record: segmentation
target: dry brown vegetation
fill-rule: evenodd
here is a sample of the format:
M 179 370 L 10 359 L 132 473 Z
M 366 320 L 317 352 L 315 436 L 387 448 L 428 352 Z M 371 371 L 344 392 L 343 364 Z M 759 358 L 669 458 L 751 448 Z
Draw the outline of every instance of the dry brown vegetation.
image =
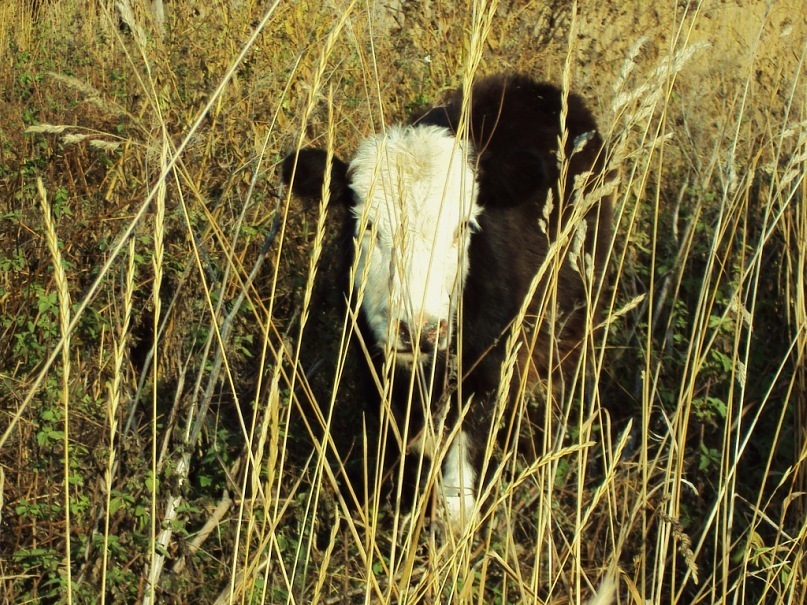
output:
M 807 252 L 805 59 L 807 27 L 801 1 L 613 2 L 347 2 L 171 2 L 162 34 L 145 1 L 7 0 L 0 13 L 0 294 L 0 602 L 500 603 L 583 602 L 611 576 L 617 603 L 804 603 L 807 598 L 805 495 L 807 491 Z M 537 461 L 505 451 L 484 524 L 459 545 L 434 535 L 423 523 L 424 502 L 406 524 L 395 505 L 361 476 L 372 476 L 380 417 L 355 397 L 336 280 L 339 209 L 306 208 L 279 188 L 278 162 L 299 144 L 329 145 L 346 157 L 361 137 L 434 102 L 475 73 L 522 71 L 581 93 L 598 117 L 618 179 L 607 328 L 591 400 L 573 399 L 543 413 L 544 450 Z

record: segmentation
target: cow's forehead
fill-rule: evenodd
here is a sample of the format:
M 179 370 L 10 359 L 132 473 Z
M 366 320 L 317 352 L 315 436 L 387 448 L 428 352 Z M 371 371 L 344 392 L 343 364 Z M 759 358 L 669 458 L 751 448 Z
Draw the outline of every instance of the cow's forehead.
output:
M 475 216 L 474 174 L 466 146 L 453 137 L 449 131 L 439 127 L 392 127 L 384 134 L 369 138 L 360 145 L 350 166 L 350 181 L 357 198 L 355 213 L 360 220 L 365 216 L 380 227 L 396 228 L 407 222 L 407 228 L 422 230 L 434 230 L 441 224 L 453 224 Z

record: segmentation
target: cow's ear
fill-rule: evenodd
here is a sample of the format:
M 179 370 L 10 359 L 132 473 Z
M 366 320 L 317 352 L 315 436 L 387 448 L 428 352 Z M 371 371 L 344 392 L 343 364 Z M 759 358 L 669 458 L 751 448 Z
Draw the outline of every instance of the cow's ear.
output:
M 298 196 L 310 200 L 320 200 L 324 181 L 326 176 L 327 153 L 324 149 L 307 148 L 288 155 L 283 162 L 282 169 L 282 178 L 284 183 L 291 186 L 293 193 Z M 332 202 L 350 204 L 351 197 L 348 193 L 348 179 L 347 175 L 348 167 L 343 161 L 334 156 L 331 163 L 331 170 L 329 187 Z
M 452 134 L 456 136 L 459 117 L 454 110 L 456 108 L 449 106 L 438 106 L 413 117 L 411 123 L 418 126 L 427 125 L 439 126 L 448 129 Z
M 486 196 L 487 202 L 509 207 L 516 206 L 535 199 L 536 195 L 546 190 L 549 186 L 550 178 L 548 167 L 544 159 L 537 151 L 530 149 L 516 149 L 503 156 L 499 155 L 483 156 L 480 162 L 481 179 L 483 183 L 487 183 L 491 189 L 490 195 Z

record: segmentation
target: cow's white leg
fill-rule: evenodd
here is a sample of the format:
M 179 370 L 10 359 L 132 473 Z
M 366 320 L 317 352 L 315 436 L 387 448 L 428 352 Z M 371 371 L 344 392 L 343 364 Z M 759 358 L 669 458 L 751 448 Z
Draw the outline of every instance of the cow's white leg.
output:
M 476 513 L 476 488 L 477 474 L 471 462 L 471 447 L 469 435 L 465 431 L 460 431 L 450 445 L 443 463 L 442 474 L 441 493 L 446 516 L 446 522 L 454 536 L 460 536 L 472 522 Z

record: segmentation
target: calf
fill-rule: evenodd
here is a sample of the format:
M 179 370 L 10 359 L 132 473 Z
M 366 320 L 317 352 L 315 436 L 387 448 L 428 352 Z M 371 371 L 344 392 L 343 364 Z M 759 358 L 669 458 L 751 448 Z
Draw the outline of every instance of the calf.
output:
M 513 404 L 508 375 L 543 393 L 542 399 L 561 397 L 577 371 L 581 355 L 598 321 L 598 300 L 611 233 L 611 202 L 596 191 L 604 166 L 604 147 L 591 114 L 576 95 L 565 96 L 558 88 L 518 75 L 489 77 L 475 83 L 468 98 L 458 89 L 445 102 L 407 125 L 393 126 L 361 142 L 349 165 L 316 149 L 304 149 L 286 158 L 282 177 L 297 195 L 318 200 L 327 177 L 331 200 L 348 206 L 349 256 L 352 261 L 348 293 L 360 312 L 359 330 L 372 355 L 372 363 L 396 421 L 399 447 L 430 457 L 444 451 L 440 495 L 449 526 L 455 533 L 465 530 L 477 510 L 486 447 L 499 402 Z M 516 358 L 516 372 L 508 372 L 507 358 Z M 437 447 L 441 439 L 448 439 L 447 449 Z

